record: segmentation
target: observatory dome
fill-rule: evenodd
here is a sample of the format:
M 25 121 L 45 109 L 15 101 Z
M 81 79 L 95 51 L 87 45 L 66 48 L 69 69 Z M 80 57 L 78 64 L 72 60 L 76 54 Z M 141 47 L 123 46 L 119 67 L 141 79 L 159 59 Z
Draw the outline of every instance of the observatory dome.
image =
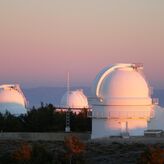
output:
M 88 108 L 88 101 L 86 96 L 84 95 L 83 90 L 77 90 L 73 91 L 69 91 L 69 92 L 67 91 L 63 96 L 61 100 L 61 106 L 63 107 L 70 108 L 68 107 L 73 108 Z
M 143 67 L 139 64 L 116 64 L 105 68 L 97 75 L 93 83 L 92 92 L 93 96 L 90 103 L 92 104 L 92 138 L 98 138 L 112 136 L 120 136 L 124 137 L 133 136 L 143 136 L 146 129 L 147 131 L 147 125 L 148 121 L 153 118 L 154 114 L 154 108 L 156 104 L 151 97 L 149 85 L 144 76 L 142 72 Z
M 97 76 L 93 84 L 92 90 L 93 96 L 99 98 L 100 102 L 104 103 L 106 105 L 147 105 L 151 104 L 151 100 L 150 96 L 149 87 L 147 82 L 144 77 L 142 72 L 141 71 L 141 65 L 137 66 L 134 64 L 116 64 L 116 65 L 108 67 L 102 70 Z
M 25 114 L 27 111 L 26 106 L 27 102 L 26 104 L 26 98 L 25 98 L 23 93 L 20 88 L 19 85 L 1 85 L 0 88 L 0 111 L 1 113 L 5 113 L 7 111 L 11 113 L 12 114 L 18 115 L 21 114 Z

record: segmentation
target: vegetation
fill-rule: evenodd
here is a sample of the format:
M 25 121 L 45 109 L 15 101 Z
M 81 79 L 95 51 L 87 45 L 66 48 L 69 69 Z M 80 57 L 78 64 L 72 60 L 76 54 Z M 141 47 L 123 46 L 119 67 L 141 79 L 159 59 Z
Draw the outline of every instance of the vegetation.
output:
M 64 112 L 55 112 L 55 107 L 51 104 L 44 105 L 42 102 L 41 106 L 37 110 L 34 106 L 32 110 L 30 110 L 26 115 L 14 116 L 7 112 L 4 115 L 0 114 L 0 131 L 3 132 L 51 132 L 64 131 L 65 129 L 65 117 L 66 113 Z M 81 131 L 91 131 L 91 119 L 87 117 L 87 111 L 84 109 L 82 112 L 77 115 L 73 113 L 71 113 L 71 130 L 76 132 Z
M 16 150 L 12 155 L 12 159 L 13 159 L 17 161 L 25 161 L 23 162 L 30 160 L 32 155 L 32 151 L 31 147 L 27 144 L 22 144 L 24 145 L 20 145 L 22 146 Z
M 50 151 L 48 148 L 43 145 L 36 143 L 28 144 L 30 143 L 23 143 L 14 150 L 8 153 L 1 154 L 0 157 L 0 164 L 10 164 L 8 163 L 17 164 L 72 164 L 70 163 L 77 164 L 83 164 L 85 163 L 84 156 L 82 156 L 85 148 L 84 143 L 81 142 L 78 137 L 73 136 L 71 136 L 67 138 L 66 137 L 65 141 L 62 146 L 62 150 L 59 148 L 56 150 L 59 152 L 54 151 Z
M 74 136 L 66 137 L 64 141 L 15 141 L 17 140 L 9 141 L 0 141 L 0 164 L 48 164 L 90 164 L 92 163 L 97 164 L 101 163 L 106 164 L 137 164 L 163 164 L 164 162 L 163 158 L 164 158 L 163 154 L 164 150 L 164 143 L 156 144 L 152 144 L 130 143 L 129 144 L 125 143 L 119 143 L 115 142 L 111 143 L 105 142 L 97 142 L 89 141 L 84 143 Z
M 164 149 L 160 148 L 159 146 L 155 146 L 155 147 L 150 146 L 146 148 L 146 149 L 141 155 L 138 162 L 140 164 L 164 164 Z
M 76 160 L 79 164 L 79 161 L 84 162 L 82 159 L 84 158 L 81 158 L 83 154 L 85 151 L 85 144 L 79 140 L 79 138 L 75 136 L 70 136 L 66 138 L 64 143 L 66 151 L 66 156 L 69 160 L 69 163 L 71 164 L 73 160 L 75 162 Z
M 11 163 L 14 164 L 46 164 L 53 164 L 55 163 L 55 159 L 53 159 L 53 155 L 42 146 L 34 144 L 35 145 L 29 146 L 31 145 L 24 143 L 26 144 L 23 144 L 19 147 L 13 152 L 11 152 L 0 157 L 0 163 L 7 164 Z

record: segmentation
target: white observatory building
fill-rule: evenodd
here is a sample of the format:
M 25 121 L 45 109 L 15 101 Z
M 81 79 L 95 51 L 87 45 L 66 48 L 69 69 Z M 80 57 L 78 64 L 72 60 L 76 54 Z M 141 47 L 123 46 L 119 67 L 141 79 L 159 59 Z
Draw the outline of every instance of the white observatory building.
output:
M 27 113 L 27 109 L 26 108 L 27 102 L 25 97 L 22 91 L 21 90 L 19 85 L 10 85 L 6 84 L 8 85 L 0 85 L 0 113 L 4 114 L 7 111 L 12 114 L 16 115 L 25 114 Z
M 66 92 L 61 99 L 60 106 L 60 107 L 56 109 L 57 112 L 64 111 L 66 112 L 66 123 L 65 132 L 69 132 L 71 131 L 70 126 L 70 113 L 72 112 L 76 114 L 78 114 L 85 109 L 88 109 L 89 108 L 88 101 L 87 97 L 84 94 L 82 89 L 74 90 L 75 91 L 70 91 L 70 82 L 69 73 L 68 71 L 67 78 L 67 90 Z
M 84 94 L 82 89 L 80 89 L 73 91 L 69 91 L 69 88 L 66 93 L 63 96 L 61 100 L 60 107 L 55 111 L 65 111 L 66 113 L 66 123 L 65 132 L 69 132 L 71 131 L 70 126 L 70 112 L 72 112 L 76 114 L 79 114 L 82 110 L 87 109 L 89 108 L 88 101 L 87 97 Z
M 90 107 L 88 105 L 88 101 L 86 96 L 84 94 L 82 89 L 78 89 L 78 90 L 71 91 L 67 91 L 63 96 L 61 100 L 60 107 L 61 105 L 61 109 L 63 106 L 63 110 L 65 107 L 65 109 L 70 108 L 72 111 L 73 112 L 77 114 L 83 109 L 86 108 Z
M 147 130 L 148 125 L 148 121 L 153 117 L 154 109 L 156 105 L 151 96 L 151 92 L 150 87 L 145 78 L 142 72 L 143 67 L 139 64 L 115 64 L 117 65 L 112 65 L 103 69 L 96 77 L 93 83 L 92 90 L 92 98 L 90 102 L 92 106 L 92 139 L 97 138 L 107 137 L 114 136 L 144 136 L 144 131 Z

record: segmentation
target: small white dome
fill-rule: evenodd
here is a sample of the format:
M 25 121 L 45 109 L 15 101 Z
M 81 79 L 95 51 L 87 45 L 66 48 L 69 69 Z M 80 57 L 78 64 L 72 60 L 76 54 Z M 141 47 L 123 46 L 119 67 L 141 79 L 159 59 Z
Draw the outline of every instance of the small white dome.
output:
M 96 97 L 100 99 L 100 101 L 106 105 L 146 105 L 151 104 L 152 99 L 151 101 L 149 90 L 149 86 L 140 70 L 133 64 L 116 64 L 118 65 L 111 66 L 106 68 L 99 73 L 96 78 L 94 82 L 92 90 L 94 97 L 96 96 Z
M 75 108 L 88 108 L 88 102 L 87 98 L 84 94 L 82 90 L 76 90 L 74 91 L 66 92 L 63 96 L 61 100 L 61 104 L 60 102 L 61 107 L 65 107 L 68 108 L 66 107 Z
M 11 113 L 12 114 L 17 114 L 15 115 L 24 114 L 27 112 L 26 105 L 26 100 L 23 94 L 23 93 L 20 88 L 19 85 L 1 85 L 0 88 L 0 111 L 1 113 L 5 113 L 7 111 Z

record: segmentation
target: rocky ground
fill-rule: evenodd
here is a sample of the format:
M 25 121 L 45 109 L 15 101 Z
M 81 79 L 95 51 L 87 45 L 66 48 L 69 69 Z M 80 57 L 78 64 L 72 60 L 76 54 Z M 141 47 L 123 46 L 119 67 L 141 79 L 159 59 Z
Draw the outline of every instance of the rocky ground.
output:
M 137 163 L 138 159 L 140 156 L 140 155 L 144 150 L 146 146 L 147 145 L 141 144 L 130 144 L 114 143 L 114 142 L 109 144 L 107 143 L 88 143 L 87 146 L 87 157 L 88 163 L 89 163 L 106 164 L 110 163 L 111 164 L 131 164 Z
M 85 158 L 85 163 L 92 164 L 90 163 L 97 164 L 132 164 L 137 163 L 138 159 L 142 153 L 148 145 L 159 145 L 159 144 L 153 144 L 133 143 L 128 143 L 108 142 L 86 141 L 85 144 L 86 145 L 85 152 L 83 156 L 84 160 Z M 29 145 L 36 144 L 42 146 L 46 149 L 51 152 L 56 156 L 60 157 L 64 156 L 65 150 L 64 146 L 64 142 L 60 141 L 55 141 L 51 142 L 45 141 L 38 141 L 32 142 L 28 141 L 0 141 L 0 154 L 1 156 L 6 153 L 12 152 L 20 147 L 20 145 L 24 143 L 28 143 Z M 164 147 L 164 144 L 161 144 L 160 143 L 160 147 Z

